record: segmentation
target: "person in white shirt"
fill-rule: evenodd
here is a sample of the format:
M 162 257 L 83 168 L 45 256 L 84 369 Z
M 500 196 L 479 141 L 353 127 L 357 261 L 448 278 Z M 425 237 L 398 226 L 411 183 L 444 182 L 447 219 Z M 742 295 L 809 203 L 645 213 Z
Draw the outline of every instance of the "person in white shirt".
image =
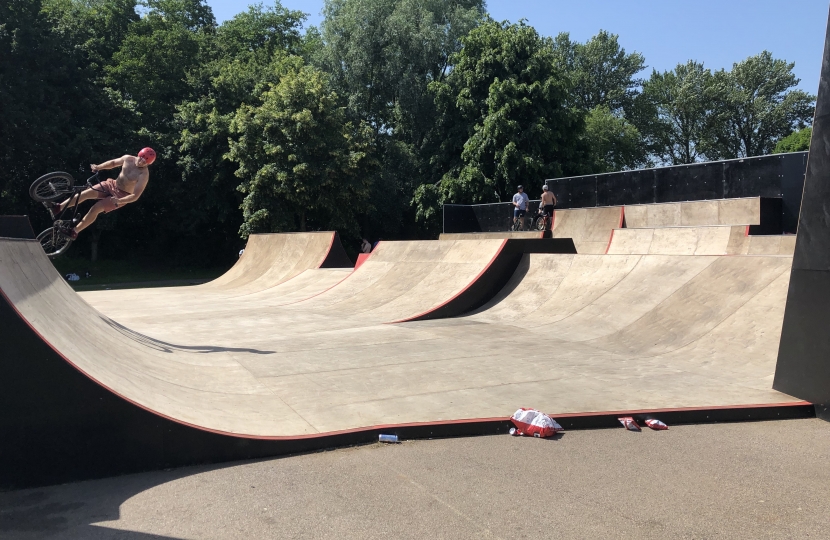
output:
M 517 193 L 513 195 L 512 203 L 514 206 L 513 219 L 514 225 L 519 218 L 523 218 L 525 215 L 528 207 L 529 199 L 528 195 L 524 193 L 523 186 L 519 185 L 517 188 Z

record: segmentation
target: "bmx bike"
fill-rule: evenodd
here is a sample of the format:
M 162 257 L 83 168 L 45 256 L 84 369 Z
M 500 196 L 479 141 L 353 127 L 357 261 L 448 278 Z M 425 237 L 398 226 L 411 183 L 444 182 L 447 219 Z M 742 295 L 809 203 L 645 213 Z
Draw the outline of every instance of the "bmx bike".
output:
M 104 189 L 95 186 L 92 182 L 98 179 L 99 171 L 87 179 L 84 185 L 74 186 L 75 181 L 73 176 L 65 172 L 57 171 L 46 174 L 34 181 L 29 190 L 29 194 L 35 201 L 43 203 L 54 203 L 70 195 L 70 200 L 58 215 L 53 215 L 53 225 L 36 236 L 49 259 L 55 258 L 67 251 L 73 240 L 69 235 L 69 231 L 79 222 L 78 213 L 81 193 L 87 189 L 92 189 L 106 194 Z
M 541 207 L 536 214 L 531 216 L 529 215 L 522 216 L 514 220 L 509 217 L 508 230 L 513 232 L 520 231 L 540 231 L 549 230 L 551 227 L 551 216 Z

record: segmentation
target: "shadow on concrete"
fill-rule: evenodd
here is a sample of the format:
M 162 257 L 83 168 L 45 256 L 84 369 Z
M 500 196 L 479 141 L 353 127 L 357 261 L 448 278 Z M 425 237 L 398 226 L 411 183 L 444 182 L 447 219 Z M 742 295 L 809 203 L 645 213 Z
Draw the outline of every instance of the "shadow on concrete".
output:
M 261 350 L 249 348 L 222 347 L 203 345 L 205 346 L 187 346 L 174 344 L 155 339 L 135 331 L 120 324 L 115 321 L 104 316 L 100 316 L 101 320 L 126 337 L 131 340 L 162 352 L 171 353 L 175 351 L 197 353 L 238 352 L 263 355 L 272 354 L 276 351 Z
M 174 539 L 175 537 L 111 528 L 101 523 L 120 520 L 120 506 L 131 498 L 154 487 L 192 475 L 250 462 L 246 461 L 213 466 L 203 466 L 128 475 L 103 479 L 24 490 L 0 492 L 0 538 L 11 540 L 35 538 L 111 538 L 131 540 L 160 539 Z

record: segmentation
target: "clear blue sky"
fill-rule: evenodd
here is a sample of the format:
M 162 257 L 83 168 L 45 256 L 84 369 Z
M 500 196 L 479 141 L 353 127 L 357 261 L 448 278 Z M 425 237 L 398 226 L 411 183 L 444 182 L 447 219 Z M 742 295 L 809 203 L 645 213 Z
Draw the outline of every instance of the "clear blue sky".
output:
M 776 57 L 795 63 L 794 73 L 802 80 L 798 87 L 813 94 L 817 92 L 823 46 L 828 16 L 828 0 L 798 0 L 787 2 L 780 0 L 578 0 L 487 0 L 487 10 L 495 20 L 517 21 L 524 18 L 543 35 L 553 36 L 563 31 L 570 32 L 572 39 L 584 42 L 602 29 L 619 34 L 622 46 L 628 51 L 637 51 L 644 54 L 648 68 L 642 75 L 647 77 L 653 67 L 660 71 L 672 69 L 679 63 L 692 59 L 703 62 L 710 69 L 731 68 L 732 64 L 767 49 Z M 283 6 L 309 13 L 307 24 L 320 25 L 323 0 L 282 0 Z M 248 4 L 235 0 L 207 0 L 219 22 L 231 18 Z

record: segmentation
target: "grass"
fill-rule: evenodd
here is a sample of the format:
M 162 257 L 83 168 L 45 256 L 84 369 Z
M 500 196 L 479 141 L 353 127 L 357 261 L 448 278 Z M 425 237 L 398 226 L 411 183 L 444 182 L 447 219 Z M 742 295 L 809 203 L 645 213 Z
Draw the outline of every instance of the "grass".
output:
M 65 257 L 56 258 L 53 262 L 60 275 L 75 273 L 82 277 L 80 281 L 68 282 L 76 290 L 92 290 L 110 288 L 133 288 L 187 285 L 201 283 L 214 279 L 225 272 L 227 268 L 215 268 L 165 267 L 157 263 L 144 261 L 100 260 L 93 263 L 86 258 Z M 85 278 L 87 271 L 91 277 Z

